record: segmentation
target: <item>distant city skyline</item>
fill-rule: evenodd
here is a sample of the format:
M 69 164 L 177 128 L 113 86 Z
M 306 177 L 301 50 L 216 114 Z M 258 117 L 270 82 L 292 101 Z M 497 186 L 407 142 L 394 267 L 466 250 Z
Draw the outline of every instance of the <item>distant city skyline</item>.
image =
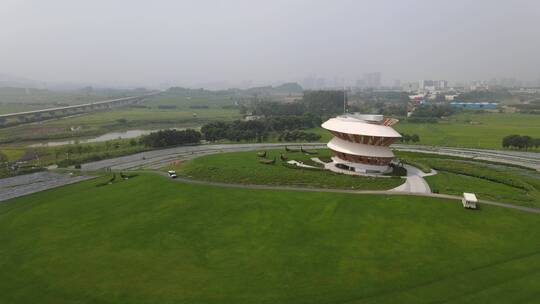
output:
M 485 85 L 508 87 L 540 87 L 540 78 L 536 80 L 524 80 L 511 77 L 492 77 L 487 79 L 466 81 L 464 80 L 431 79 L 403 80 L 384 75 L 378 72 L 370 72 L 356 78 L 347 79 L 343 77 L 335 76 L 328 78 L 314 74 L 305 75 L 303 78 L 297 79 L 278 80 L 270 81 L 262 81 L 254 79 L 248 79 L 237 82 L 228 81 L 228 80 L 193 83 L 178 83 L 174 81 L 166 81 L 156 84 L 150 85 L 143 83 L 115 82 L 104 83 L 94 82 L 63 82 L 45 81 L 0 73 L 0 87 L 4 86 L 27 87 L 58 89 L 77 89 L 86 86 L 94 86 L 100 88 L 131 88 L 144 87 L 150 89 L 166 89 L 170 87 L 179 86 L 194 88 L 219 89 L 237 88 L 244 89 L 262 86 L 275 86 L 285 83 L 294 82 L 299 84 L 305 89 L 324 89 L 349 87 L 364 88 L 384 88 L 382 87 L 425 89 L 442 89 L 454 86 Z

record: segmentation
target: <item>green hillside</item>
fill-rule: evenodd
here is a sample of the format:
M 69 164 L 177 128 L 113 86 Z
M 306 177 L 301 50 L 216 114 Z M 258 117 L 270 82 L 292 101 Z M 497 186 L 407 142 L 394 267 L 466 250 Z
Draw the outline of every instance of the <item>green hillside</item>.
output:
M 540 216 L 498 207 L 484 206 L 478 211 L 464 210 L 457 201 L 412 197 L 231 189 L 187 185 L 154 175 L 141 175 L 132 179 L 96 188 L 105 178 L 64 187 L 0 203 L 0 303 L 326 303 L 532 303 L 537 300 L 540 271 Z

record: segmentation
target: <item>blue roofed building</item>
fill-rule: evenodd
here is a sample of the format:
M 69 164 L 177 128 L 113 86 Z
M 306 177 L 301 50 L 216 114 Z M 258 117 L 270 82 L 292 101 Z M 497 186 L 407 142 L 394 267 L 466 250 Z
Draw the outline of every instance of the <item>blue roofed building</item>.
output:
M 455 108 L 470 109 L 496 109 L 498 105 L 498 103 L 494 102 L 467 102 L 455 101 L 450 103 L 450 107 L 451 106 Z

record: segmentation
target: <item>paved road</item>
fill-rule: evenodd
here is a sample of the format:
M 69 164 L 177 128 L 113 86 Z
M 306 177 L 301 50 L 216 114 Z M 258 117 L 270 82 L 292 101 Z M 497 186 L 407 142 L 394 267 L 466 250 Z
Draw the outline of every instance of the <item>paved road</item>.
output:
M 89 163 L 82 166 L 83 170 L 91 171 L 109 168 L 118 170 L 139 169 L 155 169 L 163 166 L 175 160 L 182 159 L 188 159 L 202 155 L 226 152 L 249 151 L 276 148 L 287 146 L 299 146 L 294 144 L 278 144 L 228 144 L 185 146 L 147 152 L 106 160 Z M 392 148 L 402 151 L 407 151 L 457 156 L 474 159 L 488 160 L 501 163 L 518 165 L 538 170 L 540 171 L 540 153 L 509 151 L 485 150 L 475 149 L 440 147 L 421 146 L 411 145 L 393 145 Z M 313 148 L 325 147 L 325 143 L 303 143 L 302 146 Z
M 288 146 L 298 146 L 290 144 L 233 144 L 225 145 L 207 145 L 185 146 L 160 150 L 145 152 L 127 156 L 84 164 L 81 170 L 86 171 L 99 170 L 109 168 L 116 170 L 143 169 L 154 169 L 159 168 L 175 160 L 182 159 L 189 159 L 203 155 L 224 152 L 249 151 L 277 148 Z M 440 194 L 393 191 L 360 191 L 350 190 L 320 189 L 293 187 L 254 185 L 241 185 L 207 182 L 179 178 L 176 180 L 188 183 L 209 185 L 234 188 L 267 189 L 301 191 L 314 192 L 359 193 L 368 194 L 409 195 L 417 195 L 461 200 L 461 197 L 457 196 Z M 540 209 L 519 206 L 510 204 L 480 200 L 480 203 L 515 209 L 540 214 Z M 429 147 L 399 145 L 394 148 L 420 151 L 433 153 L 433 148 Z M 442 154 L 447 153 L 454 153 L 457 151 L 466 155 L 468 149 L 450 148 L 442 148 L 451 150 L 450 152 L 445 150 L 437 151 Z M 33 190 L 27 191 L 22 195 L 55 187 L 54 182 L 48 186 L 46 182 L 39 190 L 36 185 Z M 540 160 L 540 155 L 516 154 L 518 161 L 522 158 L 528 160 L 531 158 Z M 318 148 L 326 146 L 320 143 L 308 143 L 301 146 L 312 148 Z M 20 180 L 17 182 L 11 182 L 11 185 L 17 184 L 23 186 L 32 182 Z M 497 158 L 499 154 L 506 154 L 498 151 L 489 151 L 485 152 L 493 155 L 492 157 Z M 4 190 L 0 187 L 0 196 L 8 194 L 3 194 Z M 58 183 L 58 186 L 70 183 L 68 182 Z M 474 150 L 470 155 L 481 153 Z M 504 155 L 500 158 L 504 163 Z M 1 183 L 8 179 L 0 180 Z M 417 188 L 417 186 L 409 186 L 413 188 Z M 79 180 L 72 180 L 73 183 Z M 23 176 L 15 178 L 25 178 Z M 83 178 L 92 178 L 90 177 L 80 177 Z M 5 189 L 10 188 L 6 185 Z
M 478 149 L 444 147 L 440 147 L 394 144 L 392 148 L 402 151 L 407 151 L 423 153 L 430 153 L 453 156 L 497 162 L 507 164 L 517 165 L 533 169 L 540 171 L 540 153 L 530 152 L 498 150 Z
M 82 171 L 91 171 L 109 168 L 116 170 L 143 169 L 158 169 L 176 160 L 183 159 L 189 159 L 208 154 L 227 152 L 251 151 L 277 148 L 282 148 L 286 146 L 299 146 L 292 144 L 218 144 L 216 145 L 206 145 L 184 146 L 160 150 L 149 151 L 107 160 L 98 161 L 82 165 Z M 326 146 L 323 144 L 317 143 L 311 144 L 302 144 L 303 147 L 316 148 L 321 148 Z
M 53 112 L 67 110 L 73 110 L 85 108 L 113 105 L 121 103 L 140 100 L 146 97 L 158 94 L 154 92 L 143 95 L 119 98 L 82 104 L 78 104 L 60 107 L 48 108 L 36 110 L 21 112 L 9 113 L 0 115 L 0 118 L 7 118 L 21 116 L 43 113 Z
M 46 172 L 40 172 L 1 179 L 0 180 L 0 201 L 2 201 L 21 196 L 49 189 L 94 178 L 93 176 L 72 176 L 68 174 L 63 174 L 50 172 L 44 171 Z

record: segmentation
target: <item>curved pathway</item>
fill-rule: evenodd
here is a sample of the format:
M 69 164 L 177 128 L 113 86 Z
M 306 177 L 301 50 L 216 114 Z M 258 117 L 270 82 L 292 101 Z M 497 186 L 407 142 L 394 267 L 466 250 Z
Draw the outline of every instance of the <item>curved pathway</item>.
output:
M 281 186 L 260 185 L 250 184 L 235 184 L 197 180 L 181 177 L 177 177 L 172 181 L 189 184 L 231 188 L 265 190 L 281 190 L 290 191 L 313 192 L 336 193 L 361 194 L 399 195 L 421 196 L 447 199 L 458 200 L 461 206 L 461 196 L 443 194 L 406 192 L 391 190 L 358 190 L 336 189 L 316 188 Z M 540 214 L 540 209 L 504 203 L 485 200 L 479 200 L 479 204 L 491 205 L 524 211 L 526 212 Z M 168 177 L 167 173 L 163 172 L 159 172 L 160 175 Z
M 182 159 L 191 159 L 202 155 L 226 152 L 251 151 L 264 149 L 281 148 L 288 146 L 307 146 L 311 148 L 326 147 L 321 143 L 317 143 L 287 144 L 278 143 L 274 144 L 232 144 L 208 145 L 184 146 L 160 150 L 149 151 L 121 157 L 94 162 L 89 163 L 82 165 L 82 171 L 91 171 L 107 169 L 120 170 L 145 169 L 156 169 L 164 166 L 172 161 Z M 231 184 L 193 180 L 184 178 L 178 178 L 177 180 L 185 183 L 217 186 L 221 187 L 255 189 L 283 190 L 313 192 L 349 193 L 360 194 L 410 195 L 452 199 L 461 200 L 461 196 L 429 193 L 427 190 L 430 185 L 420 185 L 418 181 L 411 181 L 407 189 L 396 189 L 384 191 L 367 191 L 332 189 L 258 185 L 251 185 Z M 520 210 L 522 211 L 540 214 L 540 209 L 527 207 L 504 203 L 482 200 L 478 200 L 482 204 L 491 205 Z M 523 155 L 515 156 L 519 159 L 524 158 L 525 162 L 538 160 L 538 164 L 540 164 L 540 153 L 538 156 L 534 153 L 527 153 L 533 155 Z M 422 146 L 408 146 L 400 145 L 396 147 L 399 150 L 411 150 L 420 152 Z M 421 152 L 426 152 L 433 153 L 433 147 L 429 147 L 429 150 L 424 150 Z M 463 152 L 470 149 L 451 148 Z M 500 162 L 506 162 L 502 158 Z M 406 193 L 402 190 L 410 190 Z M 493 153 L 490 150 L 486 153 Z M 415 192 L 412 189 L 421 191 Z M 444 150 L 441 154 L 446 154 Z M 497 157 L 497 151 L 494 157 Z
M 291 143 L 262 143 L 260 144 L 222 144 L 186 146 L 150 151 L 122 157 L 84 164 L 81 170 L 86 171 L 100 170 L 109 168 L 115 170 L 152 169 L 158 169 L 176 160 L 187 160 L 204 155 L 225 152 L 256 151 L 257 150 L 283 148 L 287 146 L 301 146 L 313 148 L 322 148 L 327 145 L 320 143 L 303 143 L 299 144 Z M 331 189 L 325 189 L 279 186 L 230 184 L 192 180 L 180 177 L 176 180 L 188 183 L 234 188 L 262 189 L 285 190 L 313 192 L 323 192 L 369 194 L 408 195 L 425 196 L 461 200 L 461 196 L 430 193 L 429 186 L 422 177 L 437 173 L 434 171 L 428 174 L 422 172 L 418 173 L 420 179 L 414 178 L 405 183 L 407 189 L 396 189 L 384 191 L 366 191 Z M 458 155 L 462 157 L 479 158 L 479 155 L 483 155 L 490 160 L 503 163 L 517 164 L 531 168 L 540 168 L 540 153 L 522 153 L 511 151 L 480 150 L 455 148 L 443 148 L 408 145 L 394 145 L 395 149 L 400 150 L 448 155 Z M 540 214 L 540 209 L 504 203 L 483 200 L 479 200 L 479 203 L 515 209 Z

